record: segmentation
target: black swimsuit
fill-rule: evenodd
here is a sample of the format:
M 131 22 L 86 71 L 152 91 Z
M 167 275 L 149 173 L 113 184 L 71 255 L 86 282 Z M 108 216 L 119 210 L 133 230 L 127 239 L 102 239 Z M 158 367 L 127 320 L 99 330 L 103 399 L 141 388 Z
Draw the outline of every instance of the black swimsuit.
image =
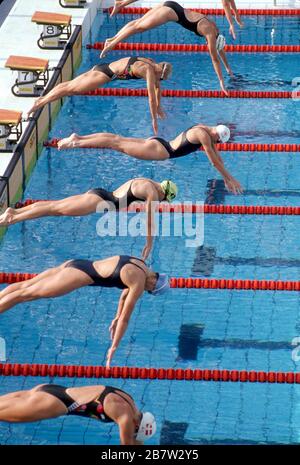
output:
M 144 61 L 139 59 L 139 57 L 130 57 L 125 68 L 123 72 L 118 74 L 113 73 L 113 72 L 110 67 L 110 63 L 105 63 L 97 65 L 93 67 L 93 70 L 99 71 L 105 74 L 112 80 L 118 79 L 120 80 L 141 79 L 143 78 L 139 77 L 138 77 L 134 75 L 131 69 L 131 67 L 135 62 L 140 61 Z
M 135 196 L 132 192 L 131 186 L 133 181 L 132 181 L 127 192 L 124 196 L 119 198 L 114 195 L 113 192 L 108 191 L 102 188 L 98 188 L 92 189 L 87 192 L 92 193 L 98 195 L 100 198 L 106 201 L 112 202 L 115 206 L 116 210 L 118 210 L 127 206 L 136 201 L 143 201 L 146 199 L 139 198 Z
M 132 264 L 141 269 L 145 274 L 146 272 L 142 267 L 130 260 L 134 259 L 138 260 L 144 263 L 143 259 L 126 255 L 120 255 L 119 260 L 115 269 L 112 274 L 107 277 L 102 277 L 96 270 L 93 264 L 93 261 L 81 259 L 75 259 L 68 262 L 65 266 L 66 268 L 69 267 L 77 269 L 87 274 L 94 282 L 89 286 L 115 287 L 122 289 L 126 289 L 127 287 L 121 279 L 120 274 L 123 267 L 128 264 Z
M 126 401 L 131 407 L 133 409 L 132 405 L 130 403 L 121 393 L 128 395 L 131 398 L 129 395 L 120 389 L 110 386 L 106 386 L 102 393 L 94 400 L 85 404 L 80 405 L 70 396 L 66 392 L 67 388 L 63 386 L 52 384 L 46 384 L 37 389 L 40 391 L 45 392 L 55 397 L 61 401 L 65 406 L 68 410 L 67 415 L 75 415 L 84 417 L 93 418 L 102 422 L 109 423 L 114 421 L 105 413 L 104 408 L 104 402 L 105 398 L 108 394 L 113 393 L 117 395 Z
M 178 148 L 177 149 L 173 149 L 170 144 L 169 142 L 162 138 L 158 137 L 151 137 L 152 140 L 156 140 L 160 142 L 166 149 L 168 151 L 170 159 L 171 158 L 176 158 L 181 157 L 187 155 L 196 151 L 200 148 L 202 144 L 198 142 L 199 143 L 194 143 L 190 142 L 187 138 L 187 132 L 195 126 L 192 126 L 183 132 L 181 142 Z
M 174 1 L 167 1 L 163 3 L 163 6 L 166 6 L 170 8 L 175 12 L 178 17 L 178 24 L 179 24 L 183 27 L 193 32 L 197 35 L 202 37 L 204 36 L 200 33 L 199 33 L 197 29 L 199 22 L 205 19 L 209 21 L 205 16 L 199 20 L 195 21 L 194 22 L 187 19 L 184 12 L 184 8 L 181 5 Z

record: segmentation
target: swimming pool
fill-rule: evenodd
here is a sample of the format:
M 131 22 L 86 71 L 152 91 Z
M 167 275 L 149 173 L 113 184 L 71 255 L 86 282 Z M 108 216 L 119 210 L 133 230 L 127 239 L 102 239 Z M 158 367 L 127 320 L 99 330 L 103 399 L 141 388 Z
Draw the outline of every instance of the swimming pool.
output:
M 300 302 L 298 293 L 252 292 L 173 289 L 167 296 L 156 299 L 146 295 L 136 308 L 127 332 L 115 356 L 114 365 L 167 367 L 299 371 L 299 365 L 292 360 L 292 339 L 300 333 Z M 201 200 L 216 203 L 251 205 L 300 205 L 299 158 L 296 153 L 273 153 L 229 152 L 223 154 L 226 165 L 245 187 L 245 194 L 236 198 L 224 192 L 220 182 L 212 192 L 211 181 L 220 178 L 201 152 L 175 161 L 144 162 L 103 150 L 77 150 L 60 153 L 53 149 L 44 149 L 24 197 L 58 199 L 99 186 L 110 189 L 133 177 L 143 176 L 158 180 L 168 178 L 176 180 L 180 191 L 178 200 Z M 158 421 L 158 432 L 151 442 L 155 444 L 213 444 L 299 443 L 299 385 L 282 385 L 170 381 L 114 380 L 113 384 L 131 392 L 139 405 L 154 412 Z M 203 276 L 235 278 L 300 280 L 300 253 L 298 245 L 299 217 L 220 216 L 206 215 L 205 220 L 205 240 L 202 249 L 184 248 L 184 238 L 156 238 L 152 261 L 154 267 L 173 276 Z M 7 339 L 7 362 L 103 365 L 109 344 L 108 328 L 117 304 L 119 292 L 106 289 L 85 289 L 61 298 L 24 304 L 0 317 L 0 335 Z M 40 271 L 70 258 L 95 258 L 122 253 L 139 254 L 143 246 L 144 238 L 99 238 L 96 233 L 97 215 L 79 218 L 43 219 L 13 226 L 6 235 L 0 250 L 0 260 L 5 271 Z M 160 123 L 159 134 L 168 139 L 199 120 L 212 125 L 219 122 L 232 126 L 234 141 L 295 143 L 299 141 L 299 103 L 285 100 L 164 99 L 163 103 L 169 118 Z M 53 128 L 51 137 L 63 137 L 75 131 L 83 134 L 99 131 L 106 131 L 141 137 L 152 136 L 147 100 L 143 98 L 74 97 L 67 100 Z M 99 426 L 98 422 L 77 418 L 61 418 L 34 424 L 16 425 L 0 425 L 0 444 L 118 444 L 117 427 Z M 298 55 L 294 54 L 231 54 L 228 58 L 241 77 L 228 83 L 233 88 L 290 90 Z M 165 88 L 218 89 L 208 55 L 160 54 L 159 60 L 170 60 L 174 65 L 174 75 Z M 264 18 L 248 17 L 247 28 L 238 35 L 239 43 L 298 43 L 299 20 L 295 18 Z M 194 43 L 192 34 L 170 25 L 142 35 L 143 41 Z M 1 392 L 23 389 L 49 380 L 43 378 L 0 378 Z M 102 31 L 96 39 L 100 41 L 120 28 L 125 19 L 118 17 L 108 25 L 106 17 Z M 85 51 L 79 74 L 98 62 L 98 52 Z M 95 384 L 95 379 L 58 379 L 67 385 Z M 112 52 L 109 57 L 127 56 L 128 52 Z M 140 83 L 130 82 L 130 86 L 141 87 Z M 223 24 L 223 18 L 217 18 L 217 24 Z M 132 40 L 141 41 L 137 35 Z

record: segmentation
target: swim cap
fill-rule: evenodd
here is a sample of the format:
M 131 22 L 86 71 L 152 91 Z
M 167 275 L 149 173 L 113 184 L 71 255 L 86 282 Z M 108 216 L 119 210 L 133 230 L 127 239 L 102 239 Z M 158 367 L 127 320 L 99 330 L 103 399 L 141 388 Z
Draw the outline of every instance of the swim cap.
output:
M 216 128 L 217 132 L 222 143 L 227 143 L 230 138 L 230 130 L 227 126 L 223 125 L 218 125 Z
M 168 291 L 170 287 L 169 283 L 169 279 L 167 275 L 162 273 L 156 273 L 157 277 L 157 279 L 155 287 L 153 291 L 149 291 L 151 294 L 156 295 L 162 294 L 167 291 Z
M 226 41 L 225 37 L 221 34 L 219 34 L 216 40 L 216 47 L 218 52 L 220 52 L 225 47 Z
M 178 189 L 175 183 L 169 180 L 164 180 L 160 184 L 165 194 L 165 197 L 168 202 L 170 202 L 175 199 L 176 196 L 178 192 Z
M 144 442 L 150 439 L 156 432 L 157 427 L 156 423 L 155 418 L 152 413 L 148 412 L 144 412 L 146 413 L 142 413 L 142 417 L 138 431 L 136 435 L 136 440 L 142 442 Z

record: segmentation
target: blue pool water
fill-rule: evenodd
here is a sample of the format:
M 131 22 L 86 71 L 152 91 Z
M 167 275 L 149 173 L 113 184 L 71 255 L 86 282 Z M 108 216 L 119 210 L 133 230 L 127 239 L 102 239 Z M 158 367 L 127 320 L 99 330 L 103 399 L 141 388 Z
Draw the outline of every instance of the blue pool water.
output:
M 195 368 L 219 368 L 252 370 L 299 371 L 299 363 L 292 360 L 293 338 L 300 335 L 300 301 L 298 293 L 191 290 L 175 290 L 157 299 L 145 295 L 136 307 L 127 332 L 115 356 L 114 365 Z M 60 153 L 47 148 L 42 154 L 25 194 L 25 198 L 59 199 L 100 186 L 111 189 L 131 178 L 143 176 L 158 180 L 169 178 L 176 180 L 180 191 L 178 199 L 216 203 L 252 205 L 300 205 L 300 160 L 296 153 L 223 153 L 225 164 L 244 186 L 246 192 L 238 197 L 225 193 L 219 176 L 201 152 L 175 161 L 143 162 L 105 150 L 72 150 Z M 299 386 L 171 381 L 114 380 L 113 384 L 130 392 L 141 407 L 154 412 L 158 422 L 158 431 L 152 444 L 269 443 L 300 443 Z M 300 280 L 299 217 L 209 216 L 205 216 L 205 239 L 202 249 L 184 247 L 186 237 L 161 237 L 156 239 L 151 262 L 153 267 L 172 276 L 202 276 L 234 278 Z M 7 362 L 103 365 L 109 344 L 108 328 L 116 310 L 119 294 L 116 290 L 85 288 L 61 298 L 23 304 L 0 317 L 0 335 L 7 340 Z M 0 250 L 1 268 L 6 271 L 40 271 L 71 258 L 98 258 L 116 254 L 140 254 L 144 238 L 101 238 L 96 235 L 97 214 L 88 217 L 43 219 L 13 226 L 6 235 Z M 220 122 L 231 125 L 234 141 L 258 142 L 299 143 L 299 102 L 280 100 L 165 99 L 163 103 L 168 117 L 160 125 L 159 134 L 168 139 L 199 120 L 212 125 Z M 152 136 L 147 100 L 143 98 L 74 97 L 67 100 L 52 130 L 51 137 L 63 137 L 74 131 L 84 134 L 101 130 L 140 137 Z M 0 424 L 0 444 L 115 444 L 119 442 L 117 428 L 78 418 L 62 418 L 34 424 L 18 425 Z M 291 80 L 295 74 L 297 55 L 270 54 L 266 55 L 232 54 L 229 59 L 247 81 L 243 88 L 291 90 Z M 190 54 L 161 54 L 159 60 L 169 59 L 174 65 L 173 82 L 165 83 L 168 88 L 218 88 L 208 56 L 201 54 L 198 63 Z M 247 27 L 238 37 L 244 43 L 269 43 L 268 31 L 273 26 L 280 43 L 297 44 L 299 27 L 297 19 L 256 18 L 246 18 Z M 0 378 L 0 393 L 29 388 L 48 379 L 18 378 Z M 78 74 L 92 67 L 97 61 L 97 51 L 86 51 Z M 68 386 L 94 384 L 96 380 L 68 379 L 52 380 Z M 173 26 L 168 26 L 157 41 L 175 41 Z M 110 35 L 124 23 L 122 17 L 112 21 Z M 194 37 L 186 31 L 178 38 L 176 29 L 176 39 L 191 43 Z M 108 32 L 106 19 L 104 29 L 94 39 L 103 40 Z M 154 38 L 153 32 L 142 36 L 146 43 Z M 126 56 L 125 52 L 113 52 L 110 57 Z

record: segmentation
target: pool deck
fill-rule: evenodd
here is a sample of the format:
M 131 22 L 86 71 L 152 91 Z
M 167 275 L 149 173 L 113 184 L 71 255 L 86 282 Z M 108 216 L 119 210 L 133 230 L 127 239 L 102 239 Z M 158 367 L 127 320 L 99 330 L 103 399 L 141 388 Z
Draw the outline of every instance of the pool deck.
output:
M 83 41 L 90 30 L 98 9 L 101 4 L 101 0 L 87 0 L 87 6 L 84 8 L 62 8 L 59 4 L 58 0 L 29 0 L 16 0 L 13 6 L 11 1 L 4 1 L 0 8 L 0 25 L 1 23 L 1 11 L 3 16 L 9 11 L 7 16 L 0 28 L 0 41 L 1 45 L 0 68 L 0 108 L 16 110 L 26 112 L 33 103 L 34 99 L 30 97 L 15 97 L 10 90 L 16 79 L 16 73 L 4 67 L 7 58 L 11 55 L 17 55 L 48 59 L 50 68 L 57 65 L 63 53 L 63 50 L 43 50 L 38 47 L 37 40 L 41 32 L 42 28 L 36 24 L 31 22 L 31 17 L 35 11 L 42 11 L 54 13 L 68 14 L 72 16 L 72 27 L 78 25 L 82 26 Z M 0 158 L 0 176 L 3 176 L 14 153 L 1 153 Z M 23 129 L 26 129 L 27 123 L 23 123 Z M 49 73 L 51 78 L 52 72 Z

